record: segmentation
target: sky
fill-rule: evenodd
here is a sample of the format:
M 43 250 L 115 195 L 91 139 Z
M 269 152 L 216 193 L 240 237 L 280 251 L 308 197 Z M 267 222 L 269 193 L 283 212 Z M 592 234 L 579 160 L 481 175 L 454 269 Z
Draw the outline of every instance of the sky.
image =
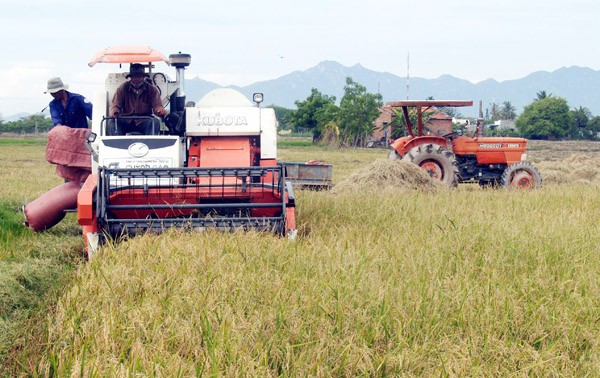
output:
M 500 81 L 519 79 L 535 71 L 553 71 L 562 67 L 579 66 L 600 70 L 600 53 L 597 39 L 600 35 L 600 0 L 328 0 L 221 0 L 134 1 L 124 0 L 0 0 L 0 115 L 6 117 L 20 112 L 35 113 L 46 107 L 52 98 L 44 92 L 48 78 L 59 75 L 72 91 L 91 98 L 95 91 L 102 88 L 107 73 L 128 70 L 111 64 L 98 64 L 90 68 L 87 64 L 95 53 L 109 46 L 135 44 L 152 46 L 166 55 L 179 52 L 191 54 L 193 63 L 186 71 L 186 79 L 197 77 L 223 85 L 243 86 L 259 81 L 274 79 L 296 71 L 304 71 L 325 60 L 336 61 L 346 66 L 360 64 L 368 69 L 397 75 L 432 79 L 447 74 L 476 83 L 491 78 Z M 171 68 L 158 65 L 159 69 L 176 76 Z

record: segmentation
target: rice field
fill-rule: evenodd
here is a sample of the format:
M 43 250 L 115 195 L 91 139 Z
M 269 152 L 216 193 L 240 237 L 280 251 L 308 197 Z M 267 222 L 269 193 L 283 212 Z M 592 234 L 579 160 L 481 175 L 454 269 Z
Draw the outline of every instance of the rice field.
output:
M 258 377 L 283 376 L 473 376 L 597 376 L 600 372 L 600 289 L 598 253 L 600 248 L 600 143 L 532 142 L 529 156 L 544 176 L 543 189 L 530 192 L 482 189 L 477 185 L 460 185 L 454 191 L 432 185 L 407 168 L 383 178 L 380 169 L 386 150 L 281 147 L 281 161 L 303 161 L 315 159 L 334 165 L 334 183 L 353 189 L 327 192 L 296 191 L 298 235 L 296 242 L 262 233 L 184 233 L 176 230 L 160 235 L 147 235 L 104 247 L 90 263 L 79 262 L 82 245 L 74 219 L 69 218 L 47 233 L 32 234 L 15 227 L 0 256 L 0 271 L 14 278 L 27 266 L 43 266 L 40 256 L 64 270 L 60 279 L 45 272 L 37 275 L 61 282 L 41 294 L 26 315 L 19 318 L 16 303 L 3 300 L 17 310 L 2 309 L 3 324 L 12 321 L 11 340 L 4 340 L 4 376 L 247 376 Z M 43 146 L 0 146 L 0 202 L 7 204 L 7 216 L 18 222 L 18 204 L 28 201 L 61 182 L 43 159 Z M 22 171 L 32 172 L 28 181 L 22 180 Z M 3 282 L 23 282 L 0 276 Z

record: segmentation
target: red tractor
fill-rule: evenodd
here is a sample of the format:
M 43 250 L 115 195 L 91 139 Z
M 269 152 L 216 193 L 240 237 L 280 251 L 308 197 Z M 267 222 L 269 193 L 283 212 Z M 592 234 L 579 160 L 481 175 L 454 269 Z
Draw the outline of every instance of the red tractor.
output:
M 479 124 L 472 136 L 463 135 L 453 132 L 441 136 L 429 135 L 424 134 L 423 113 L 434 107 L 448 107 L 471 106 L 473 101 L 439 101 L 435 100 L 419 101 L 408 101 L 390 102 L 385 105 L 394 108 L 401 108 L 407 128 L 408 136 L 402 137 L 393 141 L 391 145 L 392 150 L 388 157 L 392 159 L 401 159 L 412 162 L 426 171 L 433 177 L 452 187 L 456 186 L 460 182 L 475 181 L 484 186 L 495 186 L 500 185 L 508 188 L 529 189 L 541 188 L 542 178 L 537 168 L 525 160 L 527 156 L 525 152 L 528 139 L 511 137 L 480 137 L 481 129 Z M 417 118 L 416 131 L 411 121 L 408 108 L 416 108 Z

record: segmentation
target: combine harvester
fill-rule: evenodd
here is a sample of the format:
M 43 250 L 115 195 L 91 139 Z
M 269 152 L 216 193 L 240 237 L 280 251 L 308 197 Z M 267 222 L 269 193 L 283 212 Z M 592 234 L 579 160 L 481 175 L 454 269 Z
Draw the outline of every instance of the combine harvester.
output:
M 159 232 L 167 228 L 176 227 L 198 230 L 213 228 L 229 230 L 244 229 L 268 230 L 291 238 L 295 237 L 295 201 L 291 183 L 285 177 L 285 167 L 277 162 L 277 121 L 272 108 L 261 108 L 262 94 L 254 93 L 254 104 L 239 92 L 229 89 L 217 89 L 207 94 L 196 104 L 186 102 L 184 88 L 184 70 L 191 62 L 190 54 L 171 54 L 168 59 L 159 52 L 147 46 L 119 46 L 98 52 L 88 65 L 93 66 L 97 63 L 143 64 L 150 80 L 160 91 L 163 105 L 168 106 L 169 113 L 163 120 L 153 117 L 160 130 L 153 135 L 108 136 L 106 131 L 109 121 L 108 110 L 114 93 L 119 85 L 126 81 L 126 72 L 110 73 L 105 82 L 105 89 L 94 95 L 92 129 L 86 142 L 92 156 L 92 171 L 78 195 L 78 220 L 82 227 L 88 256 L 92 255 L 106 238 L 116 238 L 148 231 Z M 154 71 L 154 63 L 163 61 L 176 69 L 176 79 L 172 80 L 164 73 Z

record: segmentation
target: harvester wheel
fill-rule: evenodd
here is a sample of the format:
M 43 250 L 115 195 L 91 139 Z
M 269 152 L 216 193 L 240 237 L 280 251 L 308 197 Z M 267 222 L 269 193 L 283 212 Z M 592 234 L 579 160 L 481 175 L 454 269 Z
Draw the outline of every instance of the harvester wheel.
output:
M 536 189 L 542 187 L 542 178 L 537 168 L 528 162 L 521 161 L 513 164 L 506 168 L 503 173 L 501 179 L 501 184 L 503 187 L 515 189 Z
M 403 156 L 403 160 L 411 162 L 417 165 L 427 172 L 432 177 L 439 180 L 450 187 L 456 187 L 458 178 L 458 169 L 455 156 L 452 152 L 436 144 L 429 143 L 416 146 Z

